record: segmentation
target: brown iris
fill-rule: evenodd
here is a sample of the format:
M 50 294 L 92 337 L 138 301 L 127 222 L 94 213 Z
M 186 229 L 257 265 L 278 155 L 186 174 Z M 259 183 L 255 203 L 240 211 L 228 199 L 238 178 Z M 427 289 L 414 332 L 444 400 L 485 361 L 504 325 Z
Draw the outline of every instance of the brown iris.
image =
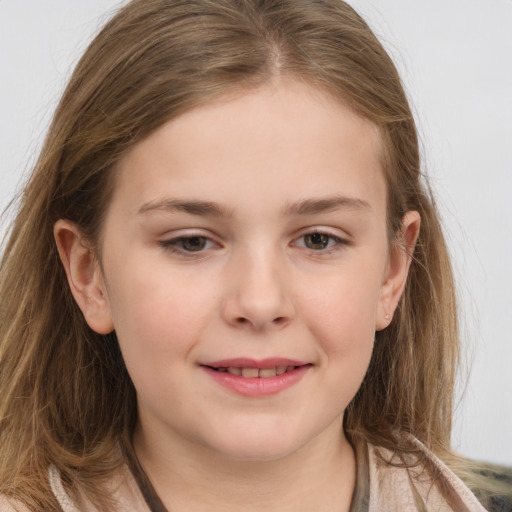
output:
M 207 238 L 200 236 L 194 236 L 192 237 L 182 238 L 180 242 L 182 247 L 185 251 L 194 252 L 200 251 L 204 249 L 206 244 Z
M 304 236 L 304 243 L 307 248 L 315 250 L 325 249 L 329 245 L 330 236 L 322 233 L 312 233 Z

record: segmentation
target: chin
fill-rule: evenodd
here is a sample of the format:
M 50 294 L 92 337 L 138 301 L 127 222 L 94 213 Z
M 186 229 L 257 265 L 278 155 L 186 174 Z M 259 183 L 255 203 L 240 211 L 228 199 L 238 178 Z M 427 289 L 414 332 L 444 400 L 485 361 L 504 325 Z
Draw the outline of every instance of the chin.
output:
M 221 451 L 226 458 L 239 462 L 269 462 L 283 459 L 295 451 L 294 447 L 284 446 L 266 446 L 262 444 L 254 445 L 248 443 L 242 446 L 235 446 L 227 447 Z
M 223 454 L 227 458 L 235 461 L 256 462 L 266 462 L 282 459 L 301 448 L 305 441 L 298 435 L 292 435 L 283 429 L 280 431 L 275 429 L 255 428 L 249 429 L 247 428 L 242 431 L 236 432 L 226 438 L 224 432 L 223 439 L 211 446 L 216 451 Z

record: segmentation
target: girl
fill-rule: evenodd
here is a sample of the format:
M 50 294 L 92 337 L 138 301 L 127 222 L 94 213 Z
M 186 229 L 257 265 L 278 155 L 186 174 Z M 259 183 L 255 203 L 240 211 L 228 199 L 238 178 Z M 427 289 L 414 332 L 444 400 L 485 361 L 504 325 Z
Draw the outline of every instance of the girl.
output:
M 0 428 L 0 510 L 170 510 L 323 510 L 334 511 L 485 510 L 454 470 L 477 492 L 478 476 L 450 450 L 451 409 L 458 344 L 452 274 L 435 207 L 421 175 L 415 126 L 395 67 L 366 24 L 350 7 L 338 0 L 172 0 L 134 0 L 121 9 L 97 36 L 78 65 L 57 110 L 39 161 L 27 186 L 1 263 Z M 488 508 L 494 506 L 491 496 L 481 490 L 478 495 Z

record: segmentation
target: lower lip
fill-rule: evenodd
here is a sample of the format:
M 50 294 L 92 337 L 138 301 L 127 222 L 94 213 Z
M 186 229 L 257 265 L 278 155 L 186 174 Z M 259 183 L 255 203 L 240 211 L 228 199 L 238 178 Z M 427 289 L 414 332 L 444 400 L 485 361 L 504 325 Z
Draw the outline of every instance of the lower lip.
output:
M 242 396 L 254 397 L 275 395 L 297 384 L 311 367 L 311 365 L 304 365 L 283 374 L 265 378 L 245 378 L 241 376 L 233 375 L 226 372 L 220 372 L 208 367 L 204 366 L 200 367 L 217 382 L 225 388 Z

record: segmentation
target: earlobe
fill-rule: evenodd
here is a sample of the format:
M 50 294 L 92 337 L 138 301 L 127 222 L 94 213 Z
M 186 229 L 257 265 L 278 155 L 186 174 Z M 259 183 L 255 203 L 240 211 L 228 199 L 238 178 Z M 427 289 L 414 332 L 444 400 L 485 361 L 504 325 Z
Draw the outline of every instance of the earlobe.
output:
M 376 331 L 384 329 L 391 323 L 393 315 L 397 307 L 404 290 L 417 239 L 419 234 L 421 218 L 418 212 L 414 211 L 407 211 L 402 220 L 401 228 L 391 249 L 385 277 L 381 291 L 381 296 L 378 307 L 376 323 Z
M 54 224 L 54 235 L 60 258 L 65 270 L 72 295 L 80 308 L 89 326 L 96 332 L 100 334 L 107 334 L 114 329 L 104 281 L 100 266 L 90 245 L 83 237 L 81 231 L 76 224 L 68 220 L 61 219 Z

